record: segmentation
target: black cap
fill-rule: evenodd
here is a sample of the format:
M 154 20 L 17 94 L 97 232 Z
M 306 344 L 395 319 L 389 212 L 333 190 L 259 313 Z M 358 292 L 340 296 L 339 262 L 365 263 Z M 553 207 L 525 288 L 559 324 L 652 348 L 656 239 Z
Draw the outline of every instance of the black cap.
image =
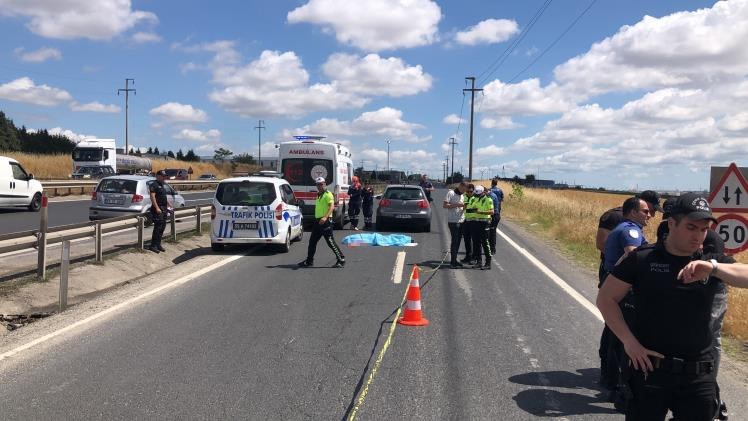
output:
M 653 210 L 662 212 L 663 210 L 660 204 L 660 195 L 656 192 L 652 190 L 644 190 L 635 196 L 647 202 L 652 205 Z
M 662 204 L 663 210 L 663 219 L 666 219 L 670 217 L 672 208 L 676 202 L 678 198 L 676 197 L 670 197 L 664 201 L 663 206 Z
M 716 223 L 717 219 L 713 216 L 707 199 L 700 195 L 695 193 L 685 193 L 678 197 L 672 207 L 670 212 L 671 216 L 678 215 L 682 215 L 693 220 L 702 220 L 707 219 Z
M 166 172 L 164 170 L 160 170 L 156 172 L 156 176 L 166 176 Z

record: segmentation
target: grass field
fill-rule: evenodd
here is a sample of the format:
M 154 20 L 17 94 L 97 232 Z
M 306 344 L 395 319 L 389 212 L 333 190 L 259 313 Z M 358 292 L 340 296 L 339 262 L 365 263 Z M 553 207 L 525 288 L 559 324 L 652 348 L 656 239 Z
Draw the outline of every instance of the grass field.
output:
M 20 162 L 26 171 L 34 174 L 35 178 L 42 180 L 52 180 L 68 179 L 72 171 L 73 162 L 71 156 L 67 154 L 53 155 L 44 155 L 9 152 L 2 152 L 3 155 L 13 158 Z M 152 162 L 152 171 L 168 168 L 193 168 L 193 179 L 204 173 L 210 173 L 214 174 L 220 178 L 230 177 L 233 169 L 230 163 L 225 163 L 221 165 L 215 165 L 211 163 L 188 162 L 173 160 L 164 160 L 154 159 Z M 244 165 L 238 165 L 235 170 L 238 171 L 252 171 L 258 168 L 254 166 Z
M 506 196 L 502 209 L 502 216 L 517 222 L 557 244 L 559 248 L 571 258 L 585 268 L 596 273 L 599 261 L 599 253 L 595 247 L 595 238 L 599 216 L 608 209 L 621 205 L 628 196 L 612 194 L 571 190 L 521 189 L 522 194 L 513 190 L 511 184 L 504 183 L 500 185 Z M 728 335 L 744 340 L 748 340 L 748 290 L 731 288 L 729 293 L 728 308 L 723 331 Z M 645 237 L 652 241 L 656 240 L 656 228 L 660 221 L 660 213 L 645 229 Z M 748 263 L 748 255 L 742 253 L 734 256 L 739 262 Z M 490 181 L 478 182 L 485 186 L 490 186 Z

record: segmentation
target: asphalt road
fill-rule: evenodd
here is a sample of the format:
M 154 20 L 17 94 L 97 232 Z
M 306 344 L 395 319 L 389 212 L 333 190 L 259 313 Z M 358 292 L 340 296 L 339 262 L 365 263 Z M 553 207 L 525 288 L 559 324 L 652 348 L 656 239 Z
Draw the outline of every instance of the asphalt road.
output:
M 595 383 L 598 375 L 597 345 L 602 322 L 554 283 L 500 236 L 492 271 L 436 269 L 448 244 L 444 210 L 437 209 L 431 233 L 410 233 L 419 246 L 400 248 L 343 247 L 348 263 L 344 269 L 329 268 L 335 259 L 322 241 L 319 245 L 314 268 L 300 269 L 295 265 L 305 257 L 307 236 L 287 254 L 248 250 L 248 255 L 157 297 L 66 335 L 13 360 L 0 362 L 0 413 L 3 419 L 342 419 L 348 412 L 357 393 L 367 384 L 371 368 L 384 343 L 408 280 L 393 284 L 392 271 L 398 251 L 405 251 L 406 274 L 415 263 L 424 268 L 421 276 L 423 312 L 431 324 L 418 328 L 397 325 L 391 343 L 356 415 L 361 419 L 519 419 L 552 418 L 582 420 L 622 419 L 602 397 Z M 588 299 L 595 300 L 595 282 L 552 254 L 544 245 L 502 224 L 500 228 Z M 744 390 L 735 386 L 737 380 L 727 377 L 721 385 L 736 413 L 745 413 Z M 351 231 L 335 231 L 338 242 Z
M 88 209 L 90 205 L 90 199 L 83 199 L 81 200 L 54 200 L 49 202 L 48 217 L 48 227 L 84 222 L 88 221 Z M 25 208 L 0 208 L 0 234 L 4 234 L 39 229 L 39 213 L 27 211 Z M 214 193 L 210 192 L 182 193 L 185 198 L 186 206 L 195 205 L 205 202 L 212 198 Z

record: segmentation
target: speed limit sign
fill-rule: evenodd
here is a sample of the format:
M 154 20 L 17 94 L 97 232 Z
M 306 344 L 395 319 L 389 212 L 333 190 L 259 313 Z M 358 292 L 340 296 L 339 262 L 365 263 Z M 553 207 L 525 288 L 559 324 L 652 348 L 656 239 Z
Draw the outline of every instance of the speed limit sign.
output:
M 732 254 L 738 253 L 748 249 L 748 220 L 742 216 L 737 214 L 726 214 L 719 217 L 716 224 L 712 227 L 725 243 L 725 252 Z

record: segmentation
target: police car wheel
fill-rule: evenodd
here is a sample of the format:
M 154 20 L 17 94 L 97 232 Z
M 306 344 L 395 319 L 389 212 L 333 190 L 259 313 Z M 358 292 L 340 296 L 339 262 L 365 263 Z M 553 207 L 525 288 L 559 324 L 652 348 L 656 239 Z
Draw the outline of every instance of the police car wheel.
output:
M 302 225 L 299 230 L 299 233 L 293 241 L 298 242 L 302 241 L 303 240 L 304 232 L 304 228 Z
M 290 227 L 286 235 L 284 243 L 280 245 L 280 251 L 283 253 L 288 253 L 290 250 L 291 236 L 291 232 Z
M 212 250 L 217 252 L 219 251 L 223 251 L 224 249 L 224 244 L 215 243 L 211 243 L 211 248 Z

